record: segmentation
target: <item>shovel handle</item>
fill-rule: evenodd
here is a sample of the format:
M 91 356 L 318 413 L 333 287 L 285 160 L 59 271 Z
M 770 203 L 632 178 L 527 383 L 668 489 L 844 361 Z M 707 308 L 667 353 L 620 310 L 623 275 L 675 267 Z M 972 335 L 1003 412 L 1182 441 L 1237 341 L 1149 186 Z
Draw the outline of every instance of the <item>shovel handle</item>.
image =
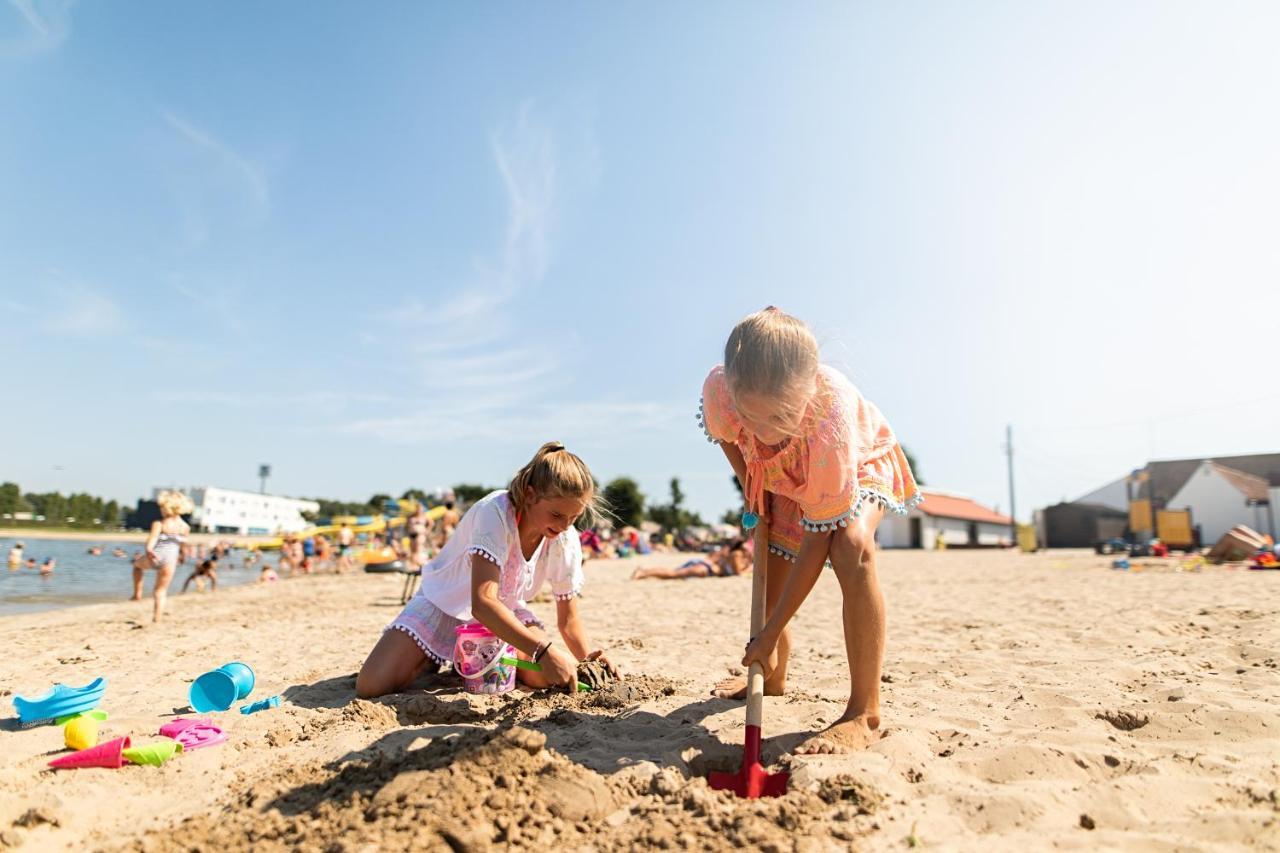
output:
M 753 575 L 750 637 L 757 637 L 765 624 L 766 591 L 769 541 L 769 526 L 766 518 L 761 518 L 754 529 Z M 760 664 L 752 664 L 748 672 L 746 718 L 746 725 L 760 727 L 762 720 L 764 674 Z
M 541 672 L 543 668 L 541 664 L 512 657 L 504 657 L 500 659 L 500 663 L 529 671 Z M 577 682 L 577 692 L 586 692 L 591 689 L 588 685 L 582 682 Z

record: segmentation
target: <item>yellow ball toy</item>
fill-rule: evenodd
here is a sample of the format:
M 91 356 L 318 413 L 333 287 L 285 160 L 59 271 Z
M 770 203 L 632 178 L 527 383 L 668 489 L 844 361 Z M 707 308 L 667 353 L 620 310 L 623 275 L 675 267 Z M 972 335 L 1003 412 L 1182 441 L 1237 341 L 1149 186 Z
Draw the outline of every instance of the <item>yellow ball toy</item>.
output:
M 86 715 L 74 718 L 64 725 L 64 740 L 67 747 L 76 750 L 87 749 L 98 745 L 99 731 L 98 722 L 94 717 Z

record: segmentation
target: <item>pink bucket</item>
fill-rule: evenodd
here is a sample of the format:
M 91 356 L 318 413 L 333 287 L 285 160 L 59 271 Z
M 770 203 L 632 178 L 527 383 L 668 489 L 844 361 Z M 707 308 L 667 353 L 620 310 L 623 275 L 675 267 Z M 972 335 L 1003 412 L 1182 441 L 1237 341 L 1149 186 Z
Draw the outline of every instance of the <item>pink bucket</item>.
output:
M 463 678 L 467 691 L 472 693 L 489 694 L 505 693 L 513 689 L 515 683 L 516 667 L 500 663 L 502 658 L 515 656 L 512 647 L 479 622 L 470 622 L 458 626 L 455 630 L 454 667 Z

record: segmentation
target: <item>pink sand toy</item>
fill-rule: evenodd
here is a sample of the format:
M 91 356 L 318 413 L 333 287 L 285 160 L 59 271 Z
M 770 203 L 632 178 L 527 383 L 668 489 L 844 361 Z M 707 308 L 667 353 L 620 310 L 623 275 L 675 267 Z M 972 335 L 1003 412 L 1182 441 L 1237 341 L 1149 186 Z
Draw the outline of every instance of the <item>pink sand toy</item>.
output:
M 455 629 L 457 635 L 454 652 L 454 666 L 463 677 L 467 692 L 482 694 L 495 694 L 508 692 L 514 688 L 516 668 L 503 663 L 502 658 L 515 656 L 512 647 L 478 622 L 463 623 Z
M 55 759 L 49 762 L 49 766 L 56 769 L 69 769 L 99 767 L 118 769 L 123 766 L 125 760 L 123 754 L 124 750 L 131 747 L 131 739 L 126 736 L 66 755 Z
M 212 724 L 209 718 L 176 718 L 160 728 L 159 734 L 173 739 L 180 743 L 186 751 L 221 744 L 227 740 L 227 736 L 222 729 Z

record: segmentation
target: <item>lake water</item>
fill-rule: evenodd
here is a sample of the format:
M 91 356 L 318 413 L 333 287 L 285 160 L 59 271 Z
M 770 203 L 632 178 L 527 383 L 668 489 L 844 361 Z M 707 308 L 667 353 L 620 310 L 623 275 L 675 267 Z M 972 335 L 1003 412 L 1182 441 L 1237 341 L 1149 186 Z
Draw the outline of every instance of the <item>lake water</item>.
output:
M 97 543 L 93 541 L 29 539 L 0 536 L 0 616 L 49 610 L 95 603 L 127 600 L 132 592 L 132 555 L 143 548 L 141 543 Z M 243 565 L 244 552 L 234 552 L 218 565 L 219 588 L 257 582 L 261 564 L 249 567 Z M 182 584 L 194 569 L 194 563 L 189 561 L 178 566 L 169 588 L 170 596 L 178 596 Z M 17 540 L 25 543 L 24 566 L 17 570 L 7 569 L 7 558 L 10 548 Z M 49 556 L 56 560 L 55 572 L 41 576 L 38 566 Z M 150 600 L 155 573 L 148 571 L 144 585 L 144 599 Z M 104 550 L 100 556 L 87 554 L 89 547 L 100 544 Z M 25 568 L 26 558 L 36 558 L 37 568 Z M 116 546 L 124 550 L 126 557 L 110 556 Z M 197 594 L 194 582 L 187 594 Z

